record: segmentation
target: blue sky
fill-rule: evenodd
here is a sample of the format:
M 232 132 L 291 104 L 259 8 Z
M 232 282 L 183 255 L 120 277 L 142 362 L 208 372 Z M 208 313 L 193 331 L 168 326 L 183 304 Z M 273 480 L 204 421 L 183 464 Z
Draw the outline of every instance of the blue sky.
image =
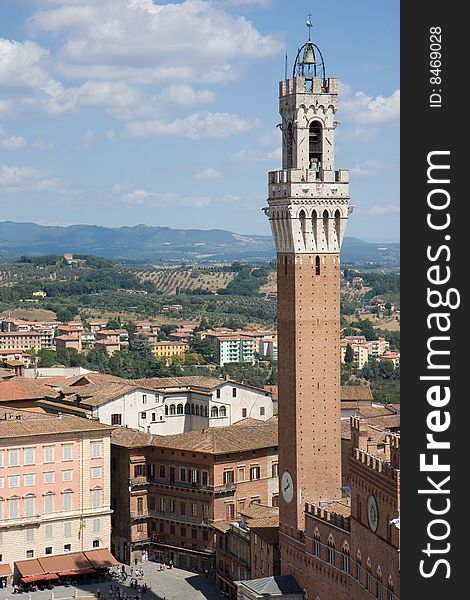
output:
M 186 228 L 222 228 L 246 234 L 269 234 L 268 222 L 260 209 L 267 204 L 266 172 L 280 167 L 278 81 L 284 77 L 284 55 L 287 50 L 290 72 L 297 49 L 306 39 L 306 15 L 312 11 L 312 40 L 322 49 L 328 76 L 340 78 L 341 87 L 336 135 L 336 167 L 351 169 L 351 202 L 357 207 L 349 220 L 348 234 L 370 241 L 398 241 L 399 232 L 399 0 L 339 0 L 316 3 L 299 0 L 189 0 L 178 2 L 147 0 L 2 0 L 0 7 L 0 220 L 30 221 L 45 224 L 85 223 L 112 226 L 144 224 Z

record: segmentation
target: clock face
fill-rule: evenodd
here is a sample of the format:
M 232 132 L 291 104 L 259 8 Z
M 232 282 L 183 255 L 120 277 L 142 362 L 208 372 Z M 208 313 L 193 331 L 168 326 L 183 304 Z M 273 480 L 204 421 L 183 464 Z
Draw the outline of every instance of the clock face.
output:
M 281 480 L 281 489 L 284 500 L 288 503 L 292 501 L 294 493 L 294 485 L 293 480 L 291 475 L 288 471 L 284 471 Z
M 377 530 L 378 522 L 378 510 L 377 503 L 375 498 L 372 494 L 368 500 L 367 508 L 368 520 L 370 529 L 374 532 Z

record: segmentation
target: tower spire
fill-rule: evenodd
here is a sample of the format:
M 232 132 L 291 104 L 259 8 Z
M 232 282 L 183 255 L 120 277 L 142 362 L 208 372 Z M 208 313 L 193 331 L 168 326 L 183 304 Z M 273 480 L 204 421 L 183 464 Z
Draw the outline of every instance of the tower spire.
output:
M 306 23 L 308 30 L 308 40 L 310 43 L 311 39 L 311 30 L 313 26 L 311 19 L 312 15 L 310 11 L 307 16 L 308 17 Z

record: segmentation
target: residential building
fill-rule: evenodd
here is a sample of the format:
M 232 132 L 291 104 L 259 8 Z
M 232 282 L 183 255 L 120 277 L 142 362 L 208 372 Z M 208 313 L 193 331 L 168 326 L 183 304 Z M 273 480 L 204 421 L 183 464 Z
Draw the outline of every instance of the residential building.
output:
M 255 343 L 251 337 L 242 334 L 236 335 L 220 336 L 216 337 L 216 348 L 215 361 L 221 366 L 227 363 L 249 363 L 254 364 L 255 360 Z
M 15 361 L 23 363 L 24 366 L 27 367 L 31 364 L 31 355 L 28 353 L 21 350 L 11 349 L 6 350 L 4 349 L 0 349 L 0 361 L 4 362 Z
M 168 360 L 174 356 L 180 356 L 184 354 L 189 351 L 189 346 L 187 343 L 178 341 L 156 341 L 151 345 L 152 351 L 156 357 L 163 358 Z
M 184 569 L 213 570 L 215 553 L 213 523 L 234 519 L 249 503 L 275 504 L 278 498 L 277 459 L 277 425 L 276 421 L 260 422 L 249 420 L 248 425 L 242 422 L 228 427 L 212 428 L 170 436 L 154 436 L 123 428 L 116 428 L 112 435 L 112 472 L 113 522 L 112 551 L 120 561 L 130 564 L 144 557 L 157 557 L 173 561 L 174 565 Z
M 183 306 L 179 304 L 174 304 L 172 305 L 164 305 L 162 308 L 162 312 L 175 313 L 175 314 L 180 313 L 182 312 L 183 308 Z
M 73 416 L 42 414 L 2 406 L 0 411 L 0 551 L 3 563 L 9 565 L 12 571 L 19 562 L 29 559 L 78 551 L 87 551 L 96 548 L 110 548 L 110 442 L 111 428 L 94 421 Z
M 97 339 L 94 344 L 94 348 L 99 349 L 105 352 L 110 356 L 116 352 L 120 351 L 120 345 L 119 341 L 115 341 L 111 339 Z
M 38 400 L 42 400 L 53 392 L 46 382 L 33 379 L 28 379 L 24 377 L 16 377 L 11 379 L 0 381 L 0 406 L 29 410 L 37 412 L 45 412 L 38 404 Z
M 340 345 L 341 361 L 343 364 L 345 361 L 347 347 L 350 346 L 353 352 L 353 359 L 352 364 L 357 368 L 361 369 L 368 363 L 369 357 L 369 350 L 366 342 L 353 343 L 345 339 L 341 339 Z
M 105 424 L 124 426 L 159 435 L 170 435 L 212 427 L 227 426 L 248 417 L 265 422 L 273 416 L 273 406 L 271 394 L 267 391 L 229 380 L 194 376 L 170 378 L 154 378 L 138 380 L 128 380 L 112 376 L 95 373 L 88 373 L 51 384 L 49 395 L 37 404 L 48 412 L 61 412 L 94 418 Z
M 380 358 L 380 360 L 387 360 L 391 361 L 394 367 L 395 368 L 399 367 L 400 363 L 400 353 L 398 352 L 385 352 Z
M 81 353 L 82 347 L 81 333 L 71 333 L 66 335 L 59 335 L 55 337 L 55 347 L 56 351 L 64 349 L 74 349 Z
M 91 320 L 87 323 L 89 331 L 92 333 L 95 333 L 105 328 L 107 322 L 108 321 L 104 320 L 94 319 L 96 320 Z
M 11 350 L 32 351 L 36 352 L 40 350 L 42 337 L 40 333 L 33 331 L 12 331 L 10 332 L 0 332 L 0 352 L 4 350 Z
M 236 587 L 234 582 L 241 579 L 253 579 L 266 576 L 280 575 L 279 551 L 278 543 L 279 525 L 278 508 L 254 503 L 241 510 L 238 519 L 231 522 L 225 521 L 214 524 L 216 553 L 215 561 L 216 565 L 216 582 L 219 588 L 231 598 L 236 598 Z

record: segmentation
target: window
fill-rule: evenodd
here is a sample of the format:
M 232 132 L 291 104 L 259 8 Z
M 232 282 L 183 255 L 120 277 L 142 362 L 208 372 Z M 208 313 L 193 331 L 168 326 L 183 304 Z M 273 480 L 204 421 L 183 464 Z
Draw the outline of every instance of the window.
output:
M 54 525 L 51 523 L 47 524 L 46 524 L 44 528 L 44 539 L 52 539 L 54 535 Z
M 186 469 L 184 468 L 180 468 L 180 481 L 186 481 Z
M 233 398 L 237 397 L 237 388 L 233 387 L 235 388 L 232 388 L 232 397 L 235 397 Z
M 92 546 L 94 548 L 99 548 L 100 546 L 100 541 L 99 539 L 95 539 L 94 541 L 93 539 Z
M 242 482 L 245 481 L 245 468 L 243 467 L 238 467 L 238 482 Z
M 47 484 L 54 483 L 54 472 L 44 472 L 44 483 Z
M 279 467 L 278 463 L 273 463 L 272 468 L 272 477 L 278 477 L 279 473 Z
M 254 496 L 256 497 L 251 497 L 250 504 L 260 504 L 260 500 L 259 496 Z
M 192 503 L 191 504 L 191 513 L 193 517 L 197 517 L 198 515 L 198 504 L 194 502 Z
M 165 465 L 160 465 L 159 470 L 159 474 L 160 478 L 165 478 L 166 476 L 166 472 Z
M 235 504 L 231 503 L 227 503 L 226 506 L 226 516 L 227 520 L 231 520 L 234 518 L 235 514 Z
M 30 527 L 25 529 L 25 541 L 28 542 L 33 542 L 34 540 L 34 531 L 35 531 L 33 527 Z
M 99 441 L 93 441 L 95 442 L 91 442 L 90 447 L 91 445 L 91 458 L 100 458 L 102 455 L 102 443 Z
M 209 477 L 207 476 L 209 475 L 207 471 L 202 471 L 202 485 L 207 486 L 208 484 Z
M 17 475 L 13 476 L 9 476 L 8 479 L 8 487 L 10 488 L 14 488 L 19 487 L 19 481 L 20 477 Z
M 211 417 L 218 417 L 218 408 L 215 406 L 214 405 L 211 409 Z
M 232 470 L 225 470 L 223 474 L 223 480 L 224 484 L 233 483 L 234 481 L 234 471 Z
M 91 469 L 91 476 L 93 479 L 100 478 L 101 478 L 101 467 L 94 467 L 92 468 Z
M 174 525 L 170 525 L 170 534 L 173 534 L 171 535 L 175 534 L 175 527 Z
M 279 505 L 279 496 L 278 494 L 274 494 L 272 497 L 272 506 L 274 507 L 278 507 Z
M 147 415 L 146 412 L 141 412 L 141 418 L 142 420 L 146 420 L 147 419 Z
M 11 498 L 8 500 L 9 512 L 8 510 L 9 518 L 11 519 L 18 518 L 19 516 L 19 498 Z
M 222 417 L 226 417 L 226 408 L 225 406 L 221 406 L 219 410 L 219 416 Z
M 186 529 L 185 527 L 181 527 L 181 532 L 180 530 L 181 536 L 182 537 L 186 537 Z
M 152 422 L 155 422 L 156 420 L 156 413 L 152 413 Z
M 204 541 L 208 541 L 209 538 L 208 533 L 208 532 L 205 528 L 202 532 L 202 538 Z
M 71 491 L 67 491 L 63 493 L 63 509 L 64 511 L 68 511 L 72 510 L 72 505 L 73 499 L 72 501 L 73 496 L 73 492 Z
M 66 538 L 71 537 L 72 533 L 72 524 L 70 521 L 66 521 L 63 525 L 63 537 Z
M 219 399 L 220 399 L 221 395 L 221 391 L 219 387 L 216 391 L 216 398 Z
M 51 555 L 53 552 L 53 547 L 49 546 L 47 547 L 45 547 L 45 555 Z
M 262 406 L 260 408 L 260 416 L 264 416 L 265 414 L 265 408 L 266 407 Z
M 122 416 L 120 413 L 116 413 L 111 415 L 111 425 L 118 426 L 122 425 Z
M 349 573 L 350 569 L 350 554 L 348 545 L 346 543 L 343 545 L 342 554 L 342 570 L 347 573 Z
M 19 466 L 19 449 L 12 449 L 8 451 L 9 460 L 8 463 L 10 467 Z
M 66 444 L 62 445 L 62 460 L 65 461 L 69 461 L 73 459 L 72 452 L 73 454 L 73 445 L 71 444 Z
M 335 552 L 334 547 L 335 549 L 334 540 L 330 537 L 327 544 L 327 562 L 331 564 L 335 564 L 335 555 L 334 557 Z
M 68 544 L 64 544 L 63 549 L 64 553 L 71 552 L 71 545 L 69 542 Z
M 146 404 L 147 402 L 147 395 L 145 394 L 142 395 L 142 400 L 143 404 Z
M 50 494 L 46 494 L 44 497 L 44 513 L 48 514 L 54 512 L 54 496 L 51 492 Z
M 318 256 L 316 256 L 315 261 L 315 275 L 319 276 L 320 274 L 320 257 Z
M 73 474 L 73 470 L 69 469 L 70 470 L 63 470 L 62 473 L 62 480 L 65 482 L 72 481 Z
M 170 499 L 169 502 L 169 512 L 171 513 L 175 513 L 176 511 L 176 502 L 174 499 Z
M 204 519 L 207 519 L 209 516 L 209 505 L 204 503 L 203 505 L 202 503 L 202 515 Z
M 32 448 L 25 448 L 24 453 L 24 464 L 27 465 L 31 465 L 35 464 L 35 449 L 34 447 Z
M 184 413 L 183 409 L 183 405 L 182 404 L 178 404 L 177 407 L 177 414 L 179 415 L 183 415 Z
M 27 560 L 29 558 L 33 558 L 34 556 L 34 550 L 30 549 L 32 550 L 26 550 L 26 556 Z
M 0 468 L 3 468 L 4 466 L 4 455 L 5 451 L 4 450 L 0 450 Z
M 34 515 L 35 513 L 35 497 L 33 496 L 27 496 L 24 501 L 25 515 L 26 517 L 30 517 Z
M 44 446 L 44 463 L 53 463 L 54 461 L 54 446 Z
M 27 474 L 25 475 L 24 476 L 24 485 L 27 486 L 34 486 L 35 484 L 35 474 Z
M 242 418 L 246 418 L 247 416 L 247 408 L 242 408 Z
M 171 415 L 175 415 L 176 413 L 176 408 L 174 404 L 171 404 L 169 408 L 169 414 Z
M 188 471 L 188 475 L 189 473 L 191 483 L 198 484 L 200 480 L 200 478 L 199 471 L 194 469 L 189 469 Z
M 165 511 L 165 498 L 160 498 L 160 512 L 164 513 Z
M 321 541 L 320 535 L 318 529 L 316 529 L 314 533 L 313 546 L 313 553 L 316 557 L 320 557 Z
M 92 490 L 91 496 L 92 504 L 92 508 L 97 508 L 102 506 L 102 490 L 100 489 L 94 489 L 96 490 Z
M 252 466 L 250 469 L 250 480 L 256 480 L 260 479 L 260 467 L 258 466 Z
M 197 539 L 197 529 L 192 529 L 191 533 L 192 539 Z

